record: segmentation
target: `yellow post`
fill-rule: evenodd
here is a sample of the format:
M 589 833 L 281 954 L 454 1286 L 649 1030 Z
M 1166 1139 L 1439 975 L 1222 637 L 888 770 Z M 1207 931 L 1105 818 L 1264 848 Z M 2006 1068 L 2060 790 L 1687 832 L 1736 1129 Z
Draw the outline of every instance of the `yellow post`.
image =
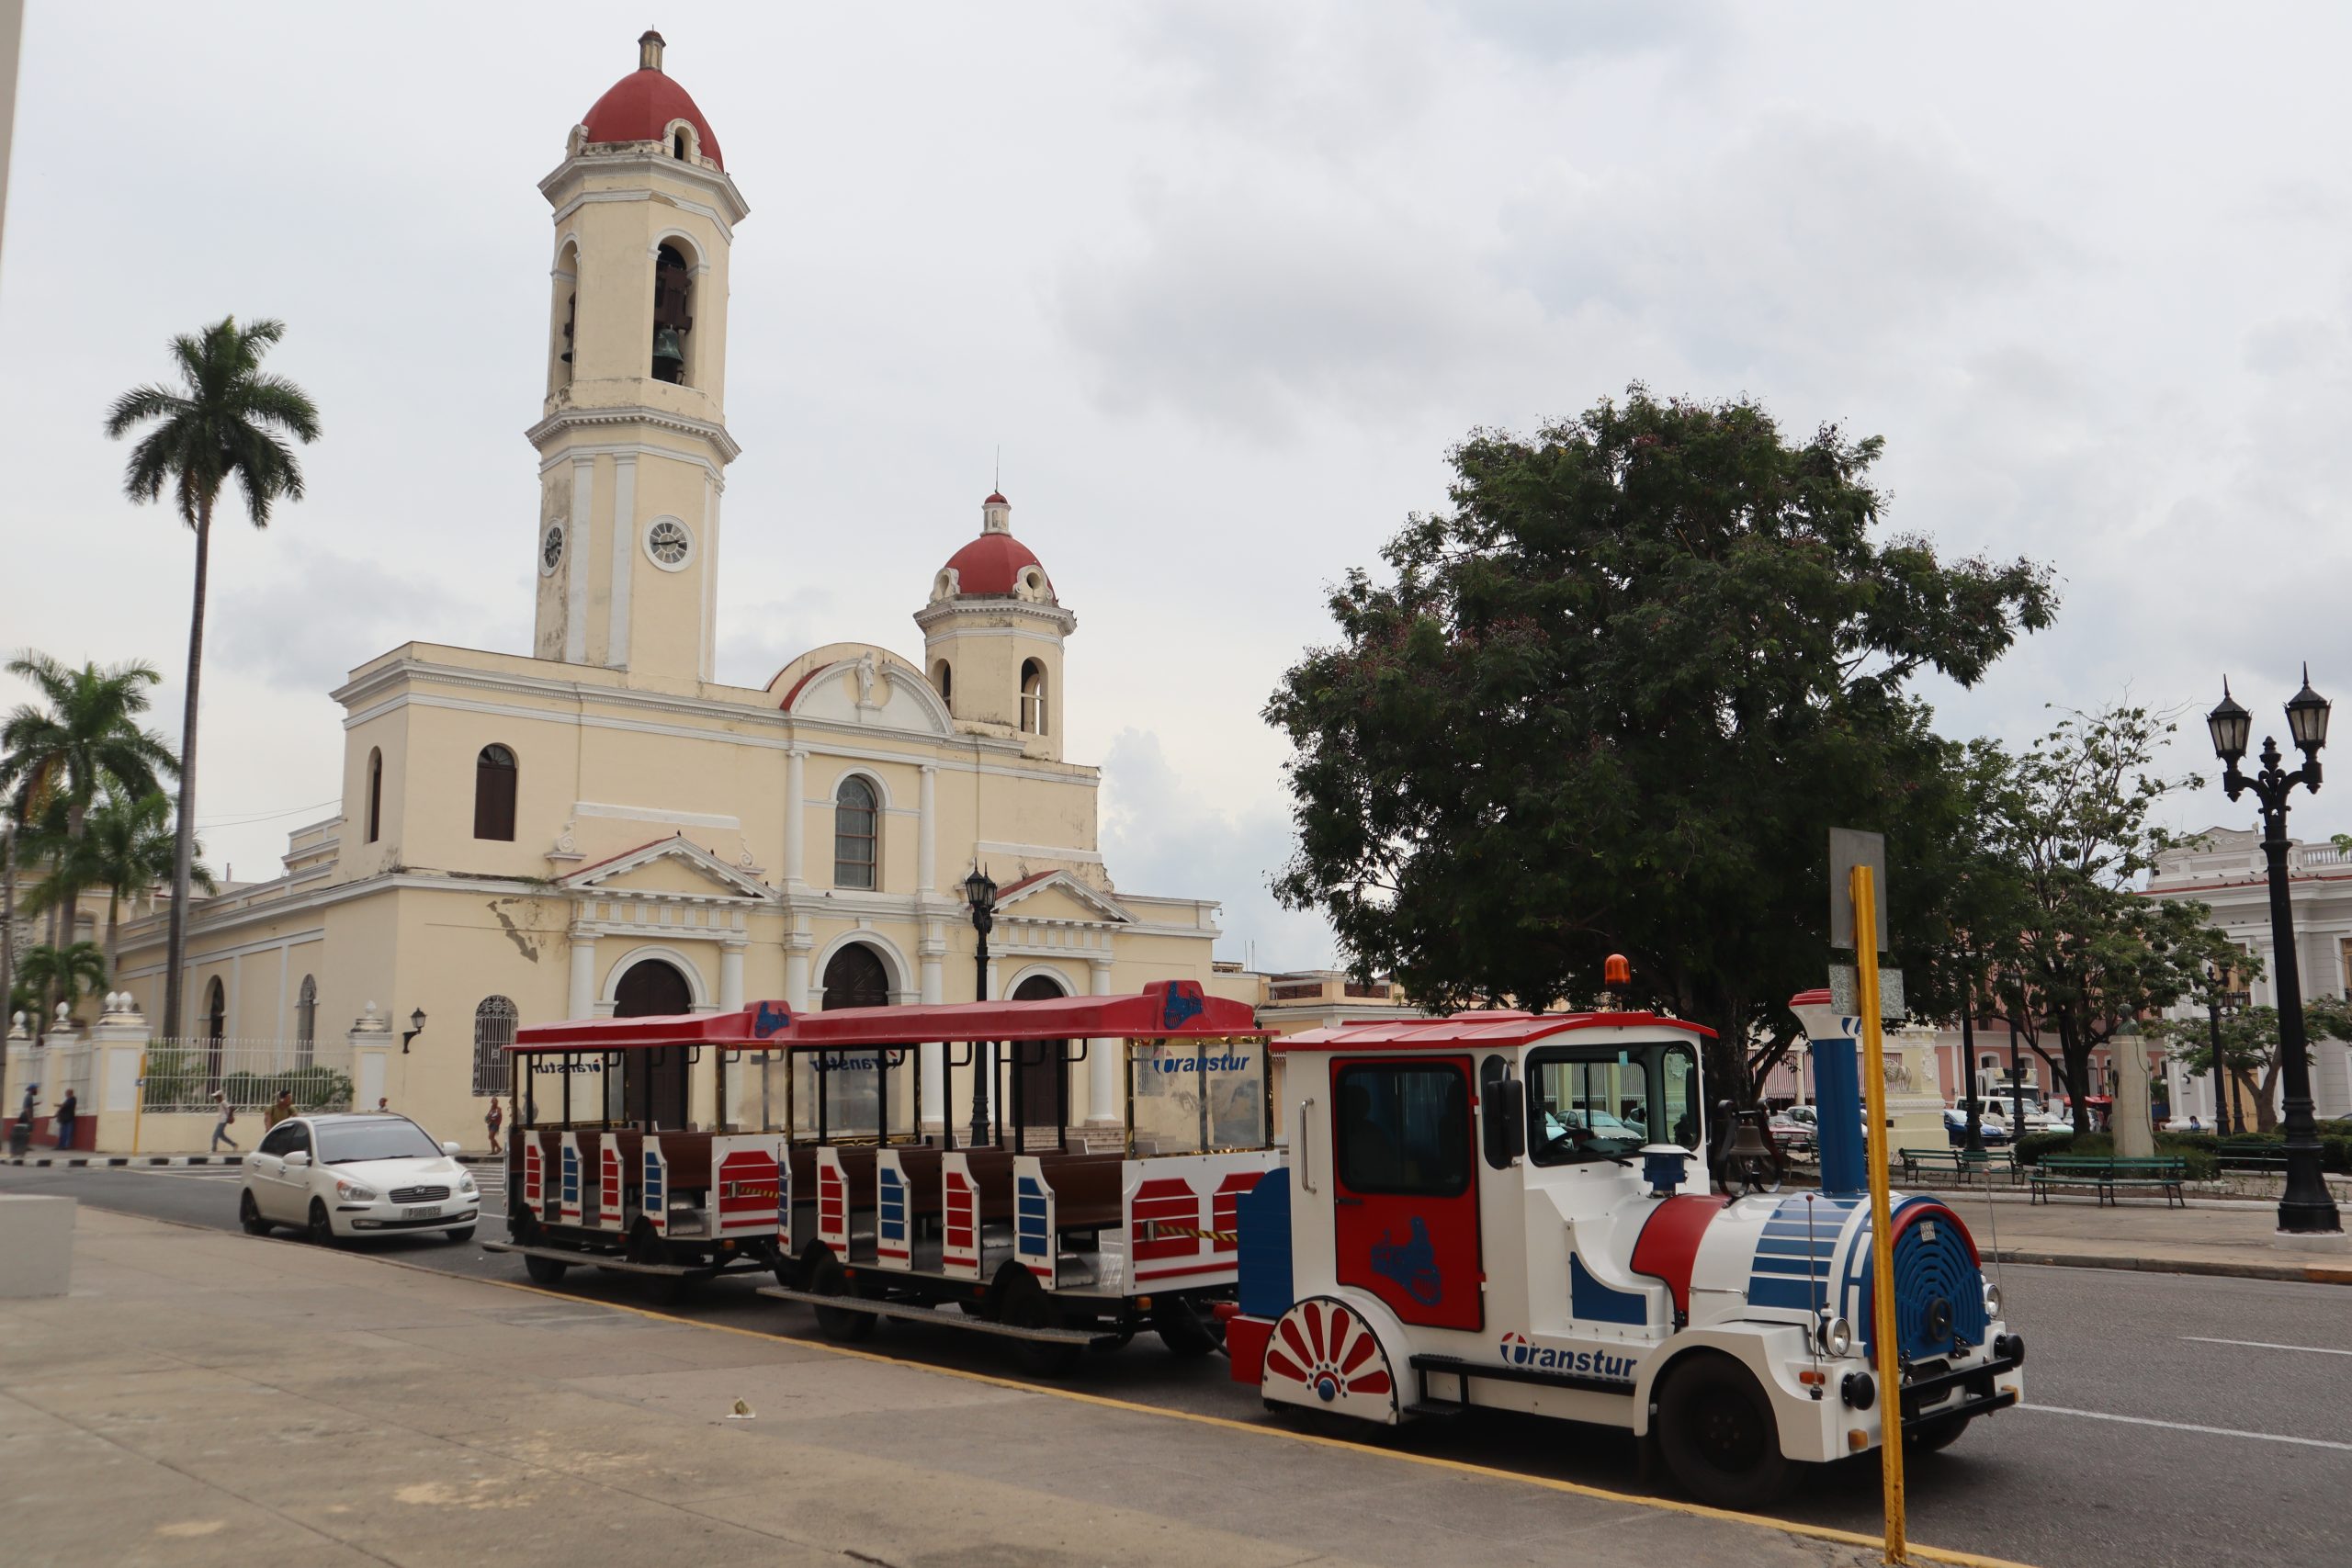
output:
M 145 1079 L 147 1072 L 148 1054 L 142 1050 L 138 1065 L 134 1084 L 134 1135 L 131 1154 L 139 1154 L 143 1110 Z
M 1881 1011 L 1873 877 L 1870 865 L 1853 866 L 1850 886 L 1859 978 L 1858 994 L 1865 1049 L 1861 1073 L 1866 1111 L 1868 1173 L 1871 1197 L 1872 1270 L 1872 1351 L 1881 1390 L 1884 1561 L 1890 1564 L 1907 1564 L 1900 1367 L 1895 1307 Z

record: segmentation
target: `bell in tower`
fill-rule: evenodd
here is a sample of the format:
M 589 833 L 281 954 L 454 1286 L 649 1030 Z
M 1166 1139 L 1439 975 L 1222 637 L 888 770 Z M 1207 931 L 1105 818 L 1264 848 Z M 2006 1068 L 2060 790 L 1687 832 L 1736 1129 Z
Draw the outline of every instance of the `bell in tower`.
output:
M 692 275 L 677 250 L 666 243 L 660 247 L 656 265 L 654 323 L 651 351 L 651 375 L 658 380 L 681 385 L 685 379 L 685 340 L 694 324 L 688 310 Z

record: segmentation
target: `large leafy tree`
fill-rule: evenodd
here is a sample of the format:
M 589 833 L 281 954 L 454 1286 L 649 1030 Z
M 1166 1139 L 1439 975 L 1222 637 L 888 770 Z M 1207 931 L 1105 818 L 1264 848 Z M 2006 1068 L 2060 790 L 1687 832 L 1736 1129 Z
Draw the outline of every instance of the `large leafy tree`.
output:
M 1477 432 L 1453 452 L 1452 511 L 1412 518 L 1384 551 L 1394 582 L 1352 570 L 1329 602 L 1341 639 L 1306 653 L 1272 695 L 1266 716 L 1289 737 L 1297 849 L 1274 885 L 1287 905 L 1323 911 L 1358 970 L 1392 970 L 1413 995 L 1437 1005 L 1590 997 L 1611 950 L 1633 957 L 1637 992 L 1718 1030 L 1717 1079 L 1742 1092 L 1792 1032 L 1784 998 L 1821 980 L 1826 934 L 1826 829 L 1846 825 L 1886 831 L 1898 944 L 1917 938 L 1936 884 L 1923 875 L 1969 809 L 1965 751 L 1935 735 L 1909 683 L 1924 671 L 1972 684 L 2021 632 L 2047 625 L 2055 604 L 2049 572 L 2032 562 L 1943 561 L 1922 537 L 1879 536 L 1883 498 L 1868 479 L 1882 445 L 1827 427 L 1792 444 L 1758 404 L 1660 401 L 1638 388 L 1531 437 Z
M 2006 852 L 2024 887 L 2029 909 L 2004 958 L 2000 988 L 2005 1012 L 2069 1089 L 2076 1131 L 2088 1131 L 2087 1090 L 2091 1052 L 2200 987 L 2207 969 L 2240 959 L 2239 951 L 2208 923 L 2210 909 L 2196 901 L 2152 899 L 2136 891 L 2138 883 L 2176 840 L 2151 818 L 2165 796 L 2201 783 L 2193 774 L 2168 778 L 2154 771 L 2156 750 L 2175 728 L 2164 715 L 2124 703 L 2097 712 L 2068 714 L 2018 760 L 2005 811 Z
M 28 911 L 37 913 L 52 903 L 91 887 L 104 886 L 108 894 L 104 942 L 105 964 L 111 974 L 119 959 L 119 922 L 122 905 L 172 881 L 175 861 L 175 836 L 172 798 L 159 790 L 135 795 L 112 788 L 88 814 L 81 837 L 60 851 L 61 874 L 39 887 L 25 900 Z M 218 890 L 215 879 L 200 860 L 191 864 L 190 886 L 208 894 Z
M 2267 1134 L 2278 1130 L 2279 1121 L 2275 1095 L 2282 1063 L 2278 1010 L 2268 1006 L 2243 1010 L 2219 1021 L 2220 1059 L 2224 1077 L 2242 1087 L 2256 1115 L 2256 1132 Z M 2204 1074 L 2214 1070 L 2213 1025 L 2208 1018 L 2155 1021 L 2143 1026 L 2144 1032 L 2167 1042 L 2173 1055 L 2193 1073 Z M 2352 1004 L 2339 997 L 2319 997 L 2304 1004 L 2306 1033 L 2312 1039 L 2352 1040 Z
M 248 519 L 256 529 L 267 526 L 277 500 L 300 501 L 304 492 L 304 478 L 288 438 L 308 445 L 320 435 L 319 411 L 296 383 L 260 367 L 264 356 L 284 335 L 283 322 L 256 320 L 243 327 L 231 316 L 196 334 L 175 336 L 169 348 L 182 384 L 176 389 L 155 385 L 136 387 L 118 399 L 105 421 L 107 434 L 118 439 L 142 428 L 126 466 L 125 491 L 134 502 L 153 502 L 169 488 L 181 518 L 196 536 L 193 593 L 185 686 L 173 894 L 169 913 L 164 1030 L 167 1038 L 179 1035 L 187 914 L 192 880 L 201 655 L 207 603 L 210 531 L 217 506 L 232 479 L 243 493 Z

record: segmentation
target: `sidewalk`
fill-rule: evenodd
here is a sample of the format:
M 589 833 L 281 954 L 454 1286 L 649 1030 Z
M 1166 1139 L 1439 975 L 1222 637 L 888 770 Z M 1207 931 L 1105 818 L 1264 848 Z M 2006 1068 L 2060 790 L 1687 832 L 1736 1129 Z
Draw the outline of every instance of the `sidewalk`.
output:
M 1741 1562 L 1761 1568 L 1867 1568 L 1876 1551 L 1846 1539 L 1330 1443 L 1031 1389 L 301 1247 L 81 1209 L 71 1298 L 0 1304 L 0 1551 L 15 1568 L 108 1564 L 640 1562 L 705 1567 L 882 1564 L 1008 1568 L 1129 1565 L 1554 1564 L 1569 1535 L 1589 1568 L 1653 1568 L 1657 1562 Z M 756 1418 L 725 1418 L 740 1397 Z
M 2034 1204 L 2023 1194 L 1997 1190 L 1989 1203 L 1983 1188 L 1939 1190 L 1936 1195 L 1962 1217 L 1984 1253 L 2008 1262 L 2205 1274 L 2352 1285 L 2352 1256 L 2294 1252 L 2276 1246 L 2277 1207 L 2270 1202 L 2210 1201 L 2175 1209 L 2156 1200 L 2133 1200 L 2101 1207 L 2086 1196 Z

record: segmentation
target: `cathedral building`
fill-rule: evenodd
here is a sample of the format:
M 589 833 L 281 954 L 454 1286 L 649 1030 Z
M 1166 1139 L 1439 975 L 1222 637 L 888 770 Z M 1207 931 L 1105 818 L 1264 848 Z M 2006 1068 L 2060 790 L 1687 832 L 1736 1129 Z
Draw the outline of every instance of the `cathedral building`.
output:
M 1178 976 L 1247 997 L 1250 979 L 1211 970 L 1216 904 L 1118 889 L 1097 847 L 1099 770 L 1064 758 L 1063 657 L 1078 621 L 1037 556 L 1016 537 L 1006 497 L 987 495 L 973 536 L 941 540 L 943 563 L 910 587 L 921 656 L 847 642 L 804 652 L 760 689 L 718 683 L 712 659 L 727 469 L 740 451 L 725 415 L 730 247 L 749 213 L 711 122 L 663 64 L 662 38 L 644 35 L 638 67 L 592 103 L 539 187 L 552 214 L 542 414 L 528 431 L 542 483 L 537 529 L 516 523 L 512 547 L 533 552 L 537 617 L 527 653 L 407 643 L 359 666 L 333 694 L 345 709 L 342 809 L 292 834 L 282 876 L 208 899 L 192 912 L 184 987 L 187 1049 L 212 1052 L 211 1077 L 249 1041 L 351 1062 L 354 1099 L 413 1113 L 438 1135 L 476 1143 L 517 1021 L 729 1010 L 774 998 L 797 1010 L 972 999 L 978 978 L 963 880 L 978 865 L 1000 885 L 986 985 L 993 998 L 1125 992 Z M 155 916 L 129 931 L 119 983 L 153 1020 L 164 987 L 164 921 Z M 1094 1050 L 1069 1070 L 1072 1118 L 1107 1124 L 1123 1114 L 1113 1051 Z

